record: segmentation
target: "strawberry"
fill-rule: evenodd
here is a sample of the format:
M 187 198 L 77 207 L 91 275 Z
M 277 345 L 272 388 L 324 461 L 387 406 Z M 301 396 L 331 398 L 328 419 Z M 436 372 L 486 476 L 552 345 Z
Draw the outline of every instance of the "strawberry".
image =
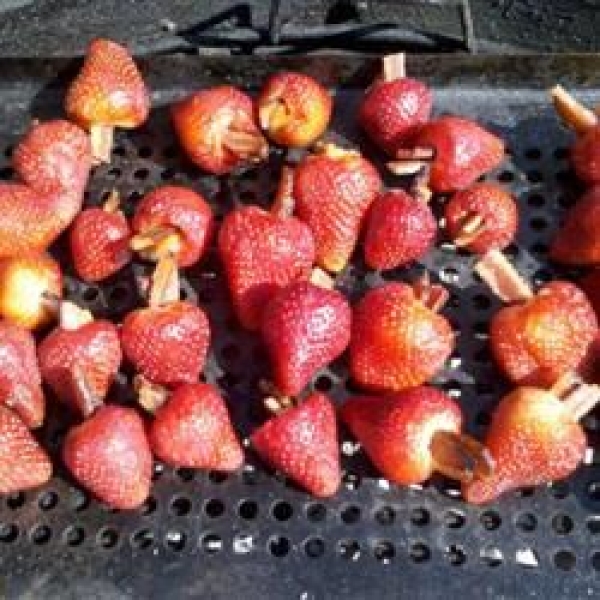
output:
M 210 340 L 210 328 L 208 320 L 202 309 L 188 302 L 179 301 L 179 283 L 175 261 L 171 258 L 165 258 L 158 262 L 150 292 L 149 307 L 138 309 L 128 314 L 124 319 L 121 330 L 121 340 L 123 351 L 128 360 L 141 374 L 154 383 L 171 386 L 183 383 L 195 383 L 198 379 L 205 362 Z
M 42 486 L 50 480 L 52 473 L 52 465 L 48 456 L 35 439 L 25 425 L 15 413 L 5 406 L 0 405 L 0 494 L 8 494 Z
M 326 144 L 318 154 L 308 156 L 301 161 L 295 172 L 293 195 L 295 202 L 295 214 L 311 228 L 316 242 L 317 262 L 320 267 L 336 273 L 344 269 L 354 251 L 365 216 L 382 185 L 381 179 L 374 166 L 357 152 L 342 150 L 331 144 Z
M 20 326 L 32 330 L 43 326 L 54 320 L 56 316 L 56 301 L 62 296 L 62 275 L 58 263 L 47 254 L 27 254 L 15 257 L 0 259 L 0 315 L 5 319 Z
M 107 278 L 114 274 L 131 261 L 131 253 L 129 249 L 130 230 L 128 222 L 124 215 L 119 209 L 119 198 L 115 191 L 102 208 L 94 207 L 84 210 L 75 219 L 70 230 L 70 244 L 72 258 L 75 270 L 80 278 L 88 282 L 96 282 Z
M 443 365 L 452 352 L 454 345 L 454 334 L 447 320 L 437 313 L 447 298 L 447 291 L 442 286 L 433 286 L 424 280 L 412 286 L 402 283 L 389 283 L 367 292 L 354 308 L 350 354 L 350 370 L 356 382 L 370 389 L 385 391 L 397 391 L 420 385 L 433 377 Z
M 41 426 L 45 415 L 45 400 L 41 387 L 42 382 L 37 360 L 34 338 L 29 331 L 5 321 L 0 321 L 0 403 L 9 407 L 16 413 L 27 427 L 31 429 Z
M 89 311 L 83 310 L 69 302 L 62 302 L 60 308 L 60 325 L 49 334 L 38 346 L 38 355 L 41 373 L 44 380 L 60 400 L 79 413 L 83 413 L 84 409 L 83 400 L 80 395 L 80 391 L 75 384 L 75 371 L 79 370 L 84 373 L 90 389 L 96 399 L 101 400 L 105 397 L 116 376 L 122 360 L 122 355 L 118 331 L 114 324 L 104 320 L 95 321 Z
M 598 324 L 593 310 L 583 292 L 570 282 L 554 281 L 542 287 L 532 298 L 501 309 L 492 318 L 489 331 L 491 348 L 497 363 L 508 379 L 517 384 L 544 387 L 552 385 L 564 374 L 578 367 L 585 356 L 598 331 Z
M 478 442 L 461 434 L 463 419 L 460 408 L 456 402 L 434 387 L 422 386 L 381 397 L 362 396 L 350 398 L 341 408 L 341 417 L 379 471 L 390 481 L 403 485 L 413 485 L 422 483 L 431 477 L 434 471 L 439 471 L 453 478 L 468 480 L 477 474 L 488 473 L 493 467 L 485 451 Z
M 317 140 L 326 130 L 330 120 L 333 108 L 333 101 L 327 90 L 311 77 L 297 72 L 280 72 L 268 77 L 257 99 L 257 108 L 261 127 L 272 141 L 283 146 L 298 148 L 307 147 Z
M 600 126 L 595 126 L 577 139 L 572 147 L 571 156 L 571 160 L 577 177 L 587 184 L 590 185 L 600 184 Z
M 122 510 L 137 508 L 147 499 L 150 490 L 152 471 L 152 457 L 142 419 L 133 409 L 114 405 L 106 405 L 98 408 L 83 423 L 72 428 L 65 437 L 62 453 L 64 463 L 76 480 L 101 501 L 113 508 Z
M 252 99 L 237 88 L 230 86 L 222 86 L 200 91 L 173 105 L 171 109 L 172 122 L 177 136 L 182 147 L 190 159 L 203 170 L 218 175 L 228 173 L 237 167 L 249 163 L 264 160 L 268 154 L 268 146 L 254 120 L 254 109 Z
M 432 191 L 440 193 L 452 192 L 472 185 L 480 176 L 497 167 L 502 162 L 504 155 L 504 142 L 499 138 L 473 121 L 462 117 L 447 115 L 431 121 L 422 126 L 416 135 L 414 141 L 415 148 L 433 150 L 434 156 L 432 160 L 429 184 Z M 402 154 L 398 164 L 402 169 Z M 396 162 L 389 166 L 395 171 Z
M 553 260 L 567 265 L 591 265 L 600 263 L 600 187 L 592 187 L 581 198 L 567 213 L 565 221 L 555 236 L 550 249 L 550 255 Z
M 594 269 L 578 280 L 577 284 L 580 289 L 584 291 L 600 323 L 600 269 Z
M 365 94 L 359 107 L 358 120 L 360 125 L 373 141 L 393 157 L 397 150 L 410 143 L 420 126 L 430 119 L 433 98 L 430 88 L 422 82 L 405 76 L 404 69 L 404 55 L 385 56 L 383 78 L 375 81 Z
M 169 253 L 173 254 L 181 268 L 192 266 L 205 254 L 211 239 L 214 225 L 212 210 L 204 198 L 193 190 L 178 186 L 162 186 L 145 195 L 138 205 L 132 223 L 132 227 L 135 234 L 130 245 L 145 259 L 157 260 Z
M 340 292 L 306 281 L 292 283 L 279 292 L 268 304 L 263 314 L 261 332 L 270 357 L 275 387 L 282 395 L 293 396 L 299 394 L 318 369 L 327 365 L 343 353 L 350 340 L 351 310 L 345 298 Z
M 315 496 L 320 497 L 333 496 L 338 490 L 341 480 L 341 475 L 336 420 L 334 407 L 326 395 L 319 393 L 313 393 L 302 403 L 277 414 L 251 434 L 251 442 L 255 450 L 264 461 Z
M 371 205 L 367 218 L 364 246 L 365 263 L 373 269 L 392 269 L 409 264 L 425 255 L 434 242 L 437 231 L 437 224 L 432 212 L 427 203 L 418 201 L 402 190 L 396 189 L 380 194 Z
M 236 313 L 243 326 L 253 330 L 259 330 L 263 311 L 270 300 L 281 289 L 293 281 L 308 278 L 315 256 L 314 240 L 309 227 L 296 218 L 282 214 L 282 207 L 289 198 L 287 193 L 291 178 L 291 171 L 285 170 L 278 198 L 272 213 L 255 206 L 250 206 L 236 209 L 225 217 L 218 235 L 218 249 L 225 272 Z
M 65 100 L 65 110 L 69 117 L 90 132 L 94 158 L 100 162 L 109 162 L 114 128 L 132 129 L 138 127 L 147 119 L 150 109 L 150 97 L 139 71 L 128 50 L 124 47 L 110 40 L 96 39 L 90 43 L 82 68 L 68 90 Z
M 213 386 L 199 383 L 179 385 L 169 397 L 165 389 L 142 380 L 140 392 L 140 404 L 155 414 L 148 433 L 150 446 L 157 457 L 164 462 L 173 466 L 224 471 L 235 471 L 244 463 L 244 454 L 231 423 L 225 402 Z
M 481 504 L 492 501 L 505 492 L 519 488 L 540 485 L 568 477 L 583 459 L 587 445 L 585 434 L 577 421 L 598 400 L 599 394 L 597 386 L 584 386 L 584 388 L 563 400 L 550 391 L 527 387 L 518 388 L 503 398 L 495 410 L 486 436 L 485 443 L 497 466 L 491 477 L 474 480 L 464 486 L 463 495 L 468 502 Z
M 506 190 L 494 183 L 484 182 L 475 184 L 468 188 L 455 193 L 445 205 L 446 227 L 451 238 L 457 246 L 464 246 L 474 253 L 483 254 L 493 249 L 502 250 L 511 243 L 515 236 L 518 225 L 518 209 L 514 199 Z

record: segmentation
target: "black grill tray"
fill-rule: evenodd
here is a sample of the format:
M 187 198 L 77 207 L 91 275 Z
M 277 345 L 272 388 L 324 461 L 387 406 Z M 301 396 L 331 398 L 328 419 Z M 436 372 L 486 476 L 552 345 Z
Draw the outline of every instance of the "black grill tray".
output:
M 0 590 L 10 598 L 289 598 L 313 600 L 328 598 L 534 598 L 581 598 L 600 593 L 600 454 L 591 449 L 585 463 L 569 481 L 512 494 L 485 508 L 464 505 L 455 485 L 439 478 L 418 489 L 397 488 L 380 479 L 342 430 L 344 484 L 336 498 L 317 502 L 264 467 L 249 450 L 245 469 L 232 476 L 156 467 L 152 496 L 141 511 L 115 512 L 93 500 L 72 482 L 58 461 L 58 448 L 69 421 L 52 402 L 51 416 L 41 436 L 55 457 L 56 476 L 45 488 L 0 499 Z M 594 56 L 460 57 L 408 57 L 408 71 L 435 86 L 435 112 L 457 112 L 479 119 L 506 139 L 509 151 L 502 167 L 488 177 L 507 184 L 519 198 L 522 218 L 517 243 L 508 250 L 521 270 L 538 285 L 555 275 L 575 275 L 558 271 L 544 259 L 548 243 L 562 215 L 581 190 L 570 172 L 566 153 L 571 136 L 558 125 L 544 90 L 556 80 L 579 91 L 584 101 L 600 100 L 600 58 Z M 229 81 L 255 90 L 266 73 L 286 67 L 309 71 L 336 90 L 336 110 L 330 137 L 359 145 L 373 157 L 378 156 L 354 128 L 356 102 L 378 69 L 376 58 L 204 58 L 177 56 L 146 59 L 142 64 L 156 108 L 149 123 L 139 131 L 118 134 L 112 164 L 96 168 L 88 189 L 87 203 L 98 203 L 115 187 L 122 195 L 129 214 L 143 193 L 167 181 L 191 186 L 207 196 L 220 219 L 233 205 L 233 197 L 247 203 L 266 203 L 273 192 L 283 155 L 275 153 L 268 167 L 219 180 L 202 174 L 179 154 L 164 106 L 193 89 Z M 491 409 L 507 388 L 488 355 L 486 335 L 488 319 L 500 305 L 471 274 L 472 258 L 441 245 L 420 264 L 381 275 L 365 269 L 359 254 L 337 283 L 352 299 L 388 279 L 411 280 L 425 269 L 450 287 L 451 299 L 445 312 L 459 332 L 456 351 L 436 383 L 461 401 L 472 434 L 484 433 Z M 224 392 L 240 432 L 245 436 L 262 419 L 256 382 L 268 372 L 258 339 L 238 329 L 229 302 L 215 252 L 185 274 L 183 292 L 208 310 L 215 334 L 205 376 Z M 65 61 L 4 61 L 0 70 L 0 177 L 10 179 L 10 149 L 33 118 L 59 117 L 64 88 L 79 65 Z M 150 267 L 137 263 L 101 286 L 88 286 L 68 276 L 67 295 L 103 316 L 118 320 L 139 301 L 134 280 Z M 342 359 L 316 377 L 313 384 L 339 401 L 353 391 Z M 124 368 L 112 397 L 131 403 L 131 373 Z M 584 421 L 593 447 L 599 442 L 600 422 L 593 414 Z M 59 243 L 55 250 L 72 273 L 68 257 Z

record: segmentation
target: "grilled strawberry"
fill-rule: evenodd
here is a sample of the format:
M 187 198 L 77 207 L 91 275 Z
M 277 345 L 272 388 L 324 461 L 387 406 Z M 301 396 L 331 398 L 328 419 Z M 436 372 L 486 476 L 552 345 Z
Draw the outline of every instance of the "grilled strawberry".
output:
M 287 396 L 298 395 L 316 372 L 330 363 L 345 350 L 350 340 L 351 310 L 345 298 L 340 292 L 325 287 L 333 284 L 329 281 L 319 285 L 306 281 L 298 281 L 291 284 L 279 292 L 267 306 L 263 315 L 261 332 L 270 357 L 273 373 L 273 381 L 278 391 Z
M 554 384 L 562 375 L 578 367 L 599 329 L 593 310 L 583 292 L 570 282 L 554 281 L 541 288 L 533 298 L 499 310 L 490 322 L 490 343 L 496 361 L 507 377 L 516 384 L 546 387 Z
M 364 245 L 365 263 L 373 269 L 391 269 L 408 264 L 422 257 L 433 245 L 437 231 L 437 224 L 432 212 L 427 203 L 419 201 L 402 190 L 398 189 L 388 191 L 378 196 L 372 204 L 368 212 Z
M 550 251 L 551 258 L 561 263 L 572 265 L 591 265 L 600 263 L 600 187 L 593 187 L 585 193 L 579 201 L 568 211 L 564 223 L 555 236 Z
M 38 255 L 28 254 L 16 257 L 0 259 L 0 315 L 6 320 L 31 330 L 44 326 L 56 318 L 56 301 L 62 294 L 62 277 L 59 265 L 50 256 L 43 254 Z
M 204 366 L 209 345 L 210 327 L 205 313 L 198 307 L 188 302 L 179 301 L 179 283 L 176 264 L 172 258 L 165 258 L 158 262 L 151 288 L 148 308 L 142 308 L 129 313 L 124 319 L 121 330 L 121 340 L 123 351 L 128 360 L 141 374 L 154 383 L 171 386 L 183 383 L 196 383 Z
M 35 342 L 31 332 L 5 321 L 0 321 L 0 404 L 6 405 L 16 412 L 26 426 L 32 429 L 42 425 L 45 414 L 45 400 L 41 387 L 41 378 L 36 355 Z
M 218 249 L 225 271 L 237 316 L 244 327 L 255 330 L 259 329 L 263 312 L 270 299 L 281 289 L 293 281 L 308 278 L 315 256 L 314 240 L 309 227 L 299 220 L 285 215 L 282 209 L 288 201 L 291 182 L 291 171 L 285 170 L 274 209 L 271 213 L 254 206 L 240 208 L 228 214 L 222 224 L 218 237 Z
M 52 465 L 47 454 L 40 446 L 20 418 L 6 406 L 0 405 L 0 494 L 9 494 L 41 486 L 50 480 L 52 473 Z
M 495 168 L 502 162 L 504 155 L 504 144 L 502 140 L 476 123 L 466 118 L 454 116 L 442 116 L 423 125 L 415 136 L 414 143 L 415 148 L 433 150 L 433 157 L 431 165 L 429 184 L 432 191 L 440 193 L 452 192 L 470 186 L 482 175 Z M 390 163 L 390 169 L 396 170 L 396 163 Z M 402 159 L 397 166 L 403 168 Z M 401 153 L 399 159 L 403 158 Z
M 362 396 L 350 398 L 341 408 L 341 417 L 379 471 L 390 481 L 403 485 L 420 484 L 430 478 L 434 471 L 439 471 L 454 479 L 465 480 L 489 474 L 494 467 L 483 447 L 473 439 L 461 434 L 463 418 L 460 408 L 456 402 L 435 388 L 423 386 L 381 397 Z
M 132 409 L 126 407 L 106 405 L 99 408 L 81 424 L 72 428 L 65 437 L 62 453 L 64 463 L 77 481 L 100 500 L 113 508 L 122 510 L 137 508 L 147 499 L 150 490 L 152 470 L 152 456 L 141 417 Z
M 70 230 L 70 244 L 73 263 L 78 276 L 85 281 L 92 282 L 100 281 L 109 277 L 117 272 L 131 260 L 131 253 L 129 249 L 130 230 L 128 222 L 124 215 L 119 209 L 119 198 L 115 191 L 102 208 L 92 207 L 81 212 L 75 219 Z
M 398 54 L 385 57 L 383 61 L 383 78 L 378 80 L 366 91 L 359 108 L 358 117 L 359 124 L 374 142 L 393 157 L 398 149 L 411 143 L 413 137 L 421 125 L 430 119 L 432 107 L 432 91 L 423 82 L 405 77 L 404 55 Z
M 255 450 L 263 460 L 315 496 L 326 497 L 334 495 L 338 489 L 341 481 L 341 475 L 336 421 L 334 408 L 328 397 L 320 393 L 314 393 L 302 403 L 276 415 L 256 430 L 251 437 L 251 442 Z
M 361 385 L 374 390 L 397 391 L 422 384 L 434 376 L 443 365 L 451 353 L 454 346 L 454 335 L 448 321 L 437 313 L 447 298 L 447 291 L 440 286 L 433 286 L 424 281 L 411 286 L 403 283 L 390 283 L 367 292 L 354 308 L 352 334 L 350 346 L 350 367 L 353 378 Z
M 214 226 L 212 210 L 203 197 L 190 189 L 178 186 L 162 186 L 147 194 L 138 205 L 132 223 L 132 227 L 135 234 L 130 245 L 145 259 L 158 260 L 170 253 L 175 257 L 180 267 L 188 267 L 193 265 L 203 256 L 209 245 Z
M 176 388 L 170 396 L 166 389 L 142 380 L 139 384 L 140 403 L 155 416 L 148 433 L 150 445 L 156 456 L 164 462 L 173 466 L 224 471 L 235 471 L 244 463 L 244 454 L 231 423 L 225 402 L 214 387 L 206 384 L 184 384 Z
M 494 183 L 485 182 L 474 185 L 453 195 L 445 206 L 446 227 L 451 238 L 456 246 L 464 246 L 474 253 L 483 254 L 492 250 L 502 250 L 512 242 L 516 233 L 518 225 L 518 209 L 514 199 L 506 190 Z
M 172 122 L 180 144 L 190 159 L 203 170 L 217 175 L 227 173 L 241 165 L 266 159 L 268 152 L 268 146 L 254 120 L 254 107 L 250 97 L 233 86 L 222 86 L 200 91 L 177 103 L 171 109 Z
M 84 373 L 91 392 L 98 401 L 104 399 L 120 367 L 122 356 L 118 331 L 114 324 L 103 320 L 94 321 L 90 312 L 79 308 L 70 302 L 62 302 L 60 308 L 60 325 L 41 342 L 38 348 L 38 355 L 41 373 L 44 380 L 60 400 L 82 415 L 84 411 L 84 403 L 75 379 L 75 371 L 79 370 Z
M 469 502 L 479 504 L 492 501 L 505 492 L 522 487 L 536 486 L 565 478 L 571 474 L 582 460 L 587 446 L 585 434 L 577 421 L 597 402 L 600 396 L 597 386 L 585 386 L 565 399 L 561 399 L 551 392 L 529 387 L 522 387 L 512 392 L 501 401 L 494 412 L 485 443 L 496 464 L 496 469 L 491 477 L 474 480 L 463 487 L 464 498 Z
M 269 77 L 262 89 L 257 100 L 258 112 L 261 127 L 265 131 L 269 138 L 279 145 L 298 148 L 307 147 L 317 140 L 326 130 L 332 114 L 333 102 L 329 93 L 313 78 L 297 72 L 279 72 Z
M 315 239 L 318 265 L 325 269 L 336 273 L 344 269 L 354 250 L 366 214 L 382 185 L 380 177 L 373 165 L 356 152 L 342 150 L 330 144 L 326 144 L 317 155 L 307 156 L 298 166 L 295 174 L 293 195 L 295 202 L 295 214 L 311 228 Z
M 65 109 L 70 118 L 90 132 L 94 158 L 99 162 L 110 162 L 110 157 L 114 128 L 132 129 L 138 127 L 147 119 L 150 109 L 150 96 L 144 84 L 142 77 L 129 52 L 126 48 L 110 40 L 96 39 L 90 43 L 82 68 L 68 90 L 65 101 Z

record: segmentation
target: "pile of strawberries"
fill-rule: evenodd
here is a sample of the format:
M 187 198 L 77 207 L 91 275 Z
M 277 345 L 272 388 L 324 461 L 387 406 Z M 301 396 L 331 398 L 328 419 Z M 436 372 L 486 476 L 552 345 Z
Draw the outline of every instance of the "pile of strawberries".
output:
M 362 129 L 389 157 L 389 167 L 405 186 L 385 190 L 378 170 L 360 152 L 321 141 L 332 117 L 333 98 L 318 82 L 300 73 L 277 73 L 268 79 L 256 100 L 230 85 L 201 90 L 171 107 L 172 125 L 188 158 L 208 174 L 225 175 L 267 159 L 270 142 L 284 148 L 311 148 L 295 165 L 285 165 L 271 209 L 243 205 L 227 214 L 218 231 L 209 203 L 198 192 L 179 186 L 161 186 L 140 199 L 131 221 L 120 211 L 116 191 L 102 208 L 82 208 L 83 194 L 94 165 L 110 159 L 114 129 L 142 126 L 150 111 L 150 96 L 128 50 L 110 41 L 96 39 L 67 95 L 65 106 L 68 119 L 34 124 L 15 150 L 13 161 L 18 180 L 0 186 L 0 494 L 41 486 L 52 476 L 51 460 L 30 431 L 44 424 L 45 396 L 42 384 L 80 420 L 63 439 L 62 460 L 75 479 L 104 503 L 122 510 L 142 505 L 150 491 L 153 456 L 175 467 L 235 471 L 244 463 L 244 452 L 219 390 L 200 381 L 211 340 L 210 322 L 202 308 L 180 298 L 179 269 L 197 266 L 215 238 L 237 320 L 261 339 L 271 362 L 261 390 L 271 417 L 250 435 L 250 444 L 263 460 L 315 496 L 330 497 L 339 489 L 341 474 L 337 413 L 384 477 L 403 486 L 425 482 L 435 470 L 462 482 L 464 497 L 475 504 L 490 501 L 509 489 L 541 484 L 570 475 L 582 459 L 587 441 L 578 420 L 600 401 L 596 307 L 600 311 L 600 276 L 595 272 L 583 283 L 594 304 L 572 282 L 554 281 L 532 291 L 501 252 L 516 236 L 519 212 L 516 200 L 501 186 L 479 180 L 503 161 L 504 145 L 500 138 L 463 116 L 432 117 L 432 92 L 424 83 L 405 77 L 402 56 L 386 57 L 382 76 L 366 91 L 357 118 Z M 456 333 L 441 312 L 449 292 L 425 278 L 411 283 L 391 282 L 367 292 L 352 308 L 331 277 L 345 269 L 360 244 L 367 266 L 379 270 L 398 269 L 423 257 L 441 235 L 428 201 L 437 193 L 444 201 L 446 238 L 478 256 L 475 270 L 506 304 L 490 322 L 490 344 L 500 370 L 517 387 L 499 403 L 483 444 L 463 432 L 463 416 L 458 402 L 428 384 L 452 354 Z M 102 320 L 63 298 L 61 267 L 45 251 L 64 231 L 68 235 L 74 270 L 83 281 L 98 282 L 115 274 L 135 257 L 157 264 L 144 292 L 148 303 L 128 314 L 120 325 Z M 600 257 L 600 191 L 593 187 L 573 210 L 553 245 L 552 258 L 571 264 L 596 264 Z M 600 136 L 595 117 L 564 93 L 555 93 L 561 114 L 581 135 L 572 152 L 575 168 L 585 182 L 600 184 Z M 348 399 L 338 411 L 326 394 L 309 391 L 314 374 L 346 353 L 352 379 L 365 393 Z M 138 407 L 111 402 L 111 387 L 124 360 L 134 369 Z

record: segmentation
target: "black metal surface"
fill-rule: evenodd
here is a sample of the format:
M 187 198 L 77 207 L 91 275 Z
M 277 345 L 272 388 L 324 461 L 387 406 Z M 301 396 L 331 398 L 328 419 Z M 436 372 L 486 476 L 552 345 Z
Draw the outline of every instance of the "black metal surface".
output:
M 378 477 L 344 431 L 341 435 L 345 481 L 337 497 L 318 502 L 271 472 L 248 450 L 245 469 L 230 476 L 157 467 L 152 496 L 141 511 L 115 512 L 93 500 L 69 479 L 57 458 L 55 479 L 42 489 L 0 499 L 0 590 L 10 598 L 293 598 L 307 600 L 346 598 L 581 598 L 600 593 L 600 453 L 594 448 L 573 478 L 548 487 L 511 494 L 488 507 L 471 507 L 461 502 L 455 485 L 439 478 L 420 488 L 402 489 Z M 435 86 L 436 112 L 453 111 L 477 118 L 506 138 L 510 152 L 501 168 L 489 176 L 509 186 L 520 197 L 521 221 L 517 242 L 509 251 L 522 271 L 538 283 L 557 273 L 544 259 L 547 244 L 565 208 L 571 205 L 578 191 L 565 156 L 570 136 L 558 126 L 543 89 L 557 79 L 574 88 L 585 86 L 584 100 L 600 100 L 600 57 L 463 58 L 449 57 L 409 57 L 408 71 Z M 200 173 L 180 155 L 166 121 L 165 104 L 193 89 L 228 80 L 255 88 L 266 73 L 281 68 L 302 68 L 336 88 L 336 109 L 331 134 L 334 139 L 360 145 L 376 157 L 354 127 L 356 101 L 378 67 L 375 59 L 201 59 L 190 57 L 161 57 L 141 62 L 157 108 L 145 128 L 118 136 L 112 164 L 96 169 L 88 189 L 88 203 L 98 203 L 113 187 L 120 191 L 130 212 L 140 195 L 163 182 L 180 182 L 204 193 L 220 217 L 231 208 L 233 195 L 245 202 L 267 202 L 277 178 L 278 156 L 265 168 L 219 182 Z M 472 259 L 442 245 L 417 266 L 382 275 L 364 270 L 359 254 L 336 284 L 352 298 L 387 279 L 411 279 L 425 268 L 447 285 L 453 295 L 445 312 L 460 332 L 456 351 L 437 383 L 458 399 L 466 412 L 469 432 L 483 434 L 492 408 L 506 389 L 487 352 L 487 321 L 499 304 L 470 274 Z M 208 311 L 215 332 L 205 379 L 221 387 L 242 436 L 259 422 L 257 379 L 267 372 L 259 341 L 236 326 L 217 258 L 213 253 L 186 274 L 183 289 Z M 0 71 L 0 177 L 9 178 L 10 147 L 33 117 L 60 116 L 64 82 L 72 75 L 73 65 L 65 61 L 6 61 Z M 118 319 L 136 303 L 135 272 L 148 268 L 138 263 L 112 281 L 90 288 L 69 277 L 68 294 L 100 315 Z M 314 385 L 339 401 L 353 390 L 342 359 L 314 378 Z M 41 435 L 55 458 L 67 423 L 56 408 Z M 131 375 L 125 368 L 112 395 L 124 403 L 132 400 L 127 384 Z M 593 448 L 600 442 L 600 421 L 593 415 L 584 421 Z

